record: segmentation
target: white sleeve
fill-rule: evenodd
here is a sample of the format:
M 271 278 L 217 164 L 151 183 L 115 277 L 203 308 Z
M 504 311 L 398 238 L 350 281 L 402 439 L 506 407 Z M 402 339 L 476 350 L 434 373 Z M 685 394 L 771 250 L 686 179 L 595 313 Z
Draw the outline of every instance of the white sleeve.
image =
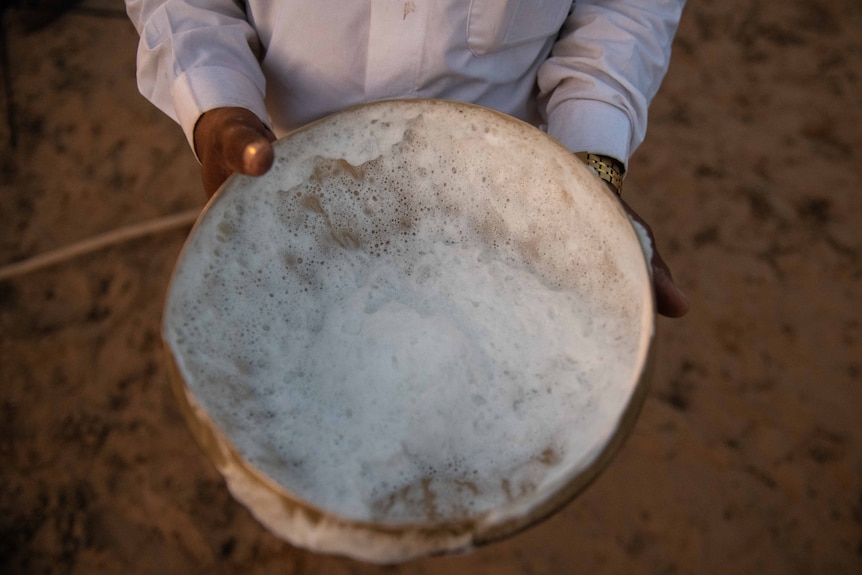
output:
M 668 68 L 672 43 L 686 0 L 576 0 L 549 58 L 539 70 L 538 81 L 541 100 L 545 105 L 549 133 L 572 151 L 587 151 L 614 157 L 627 164 L 629 157 L 642 142 L 646 134 L 648 105 L 655 95 Z
M 140 36 L 137 57 L 137 79 L 140 93 L 179 124 L 193 148 L 193 130 L 198 119 L 204 112 L 217 107 L 234 106 L 248 108 L 268 124 L 268 117 L 264 103 L 265 80 L 259 64 L 260 43 L 257 34 L 247 19 L 243 3 L 230 0 L 125 0 L 127 13 Z

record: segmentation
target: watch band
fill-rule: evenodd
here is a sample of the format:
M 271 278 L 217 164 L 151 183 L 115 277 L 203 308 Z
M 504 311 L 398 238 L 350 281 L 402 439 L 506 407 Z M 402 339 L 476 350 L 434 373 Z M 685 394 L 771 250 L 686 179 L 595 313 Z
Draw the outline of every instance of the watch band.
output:
M 596 154 L 582 152 L 574 154 L 580 159 L 590 168 L 594 171 L 599 178 L 607 182 L 620 194 L 623 182 L 624 170 L 623 164 L 614 158 L 607 156 Z

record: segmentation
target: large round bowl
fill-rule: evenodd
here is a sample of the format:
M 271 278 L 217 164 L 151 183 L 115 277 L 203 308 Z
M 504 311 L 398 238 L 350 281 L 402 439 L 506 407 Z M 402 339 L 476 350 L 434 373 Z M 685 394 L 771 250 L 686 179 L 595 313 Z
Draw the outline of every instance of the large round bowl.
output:
M 162 326 L 180 403 L 198 440 L 224 477 L 232 494 L 275 534 L 301 547 L 381 563 L 467 549 L 516 533 L 559 509 L 595 478 L 630 431 L 643 401 L 654 323 L 653 296 L 647 262 L 636 232 L 613 193 L 570 153 L 537 128 L 481 107 L 444 101 L 402 100 L 363 105 L 318 121 L 275 143 L 276 164 L 263 178 L 233 176 L 210 201 L 190 235 L 174 271 Z

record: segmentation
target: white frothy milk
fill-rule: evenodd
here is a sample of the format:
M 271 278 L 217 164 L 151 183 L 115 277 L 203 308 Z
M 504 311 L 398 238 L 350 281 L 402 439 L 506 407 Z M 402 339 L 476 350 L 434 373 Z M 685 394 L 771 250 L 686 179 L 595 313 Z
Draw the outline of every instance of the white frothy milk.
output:
M 565 151 L 536 153 L 531 146 L 542 136 L 526 126 L 514 133 L 496 127 L 493 114 L 482 127 L 466 121 L 457 133 L 436 128 L 440 117 L 452 111 L 429 105 L 406 117 L 372 105 L 359 119 L 330 121 L 277 144 L 277 164 L 261 179 L 237 178 L 210 206 L 188 242 L 171 286 L 164 333 L 190 391 L 247 461 L 285 489 L 319 509 L 348 519 L 393 524 L 435 523 L 477 517 L 533 497 L 589 464 L 612 435 L 639 375 L 645 344 L 644 330 L 652 311 L 643 254 L 616 201 L 589 182 L 590 174 L 560 160 Z

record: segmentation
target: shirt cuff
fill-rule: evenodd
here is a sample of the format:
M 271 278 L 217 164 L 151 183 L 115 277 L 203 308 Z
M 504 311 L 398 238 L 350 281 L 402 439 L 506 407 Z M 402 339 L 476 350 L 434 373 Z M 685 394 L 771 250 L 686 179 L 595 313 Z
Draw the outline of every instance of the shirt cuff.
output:
M 627 114 L 618 108 L 599 101 L 570 99 L 562 102 L 554 108 L 548 117 L 548 133 L 572 152 L 586 152 L 609 156 L 618 160 L 627 168 L 629 156 L 632 126 Z
M 264 101 L 264 97 L 252 81 L 242 73 L 230 68 L 220 67 L 193 68 L 179 76 L 173 84 L 171 92 L 178 121 L 183 130 L 192 149 L 196 153 L 194 146 L 194 128 L 201 115 L 207 111 L 221 107 L 242 107 L 254 113 L 268 126 L 270 124 Z

